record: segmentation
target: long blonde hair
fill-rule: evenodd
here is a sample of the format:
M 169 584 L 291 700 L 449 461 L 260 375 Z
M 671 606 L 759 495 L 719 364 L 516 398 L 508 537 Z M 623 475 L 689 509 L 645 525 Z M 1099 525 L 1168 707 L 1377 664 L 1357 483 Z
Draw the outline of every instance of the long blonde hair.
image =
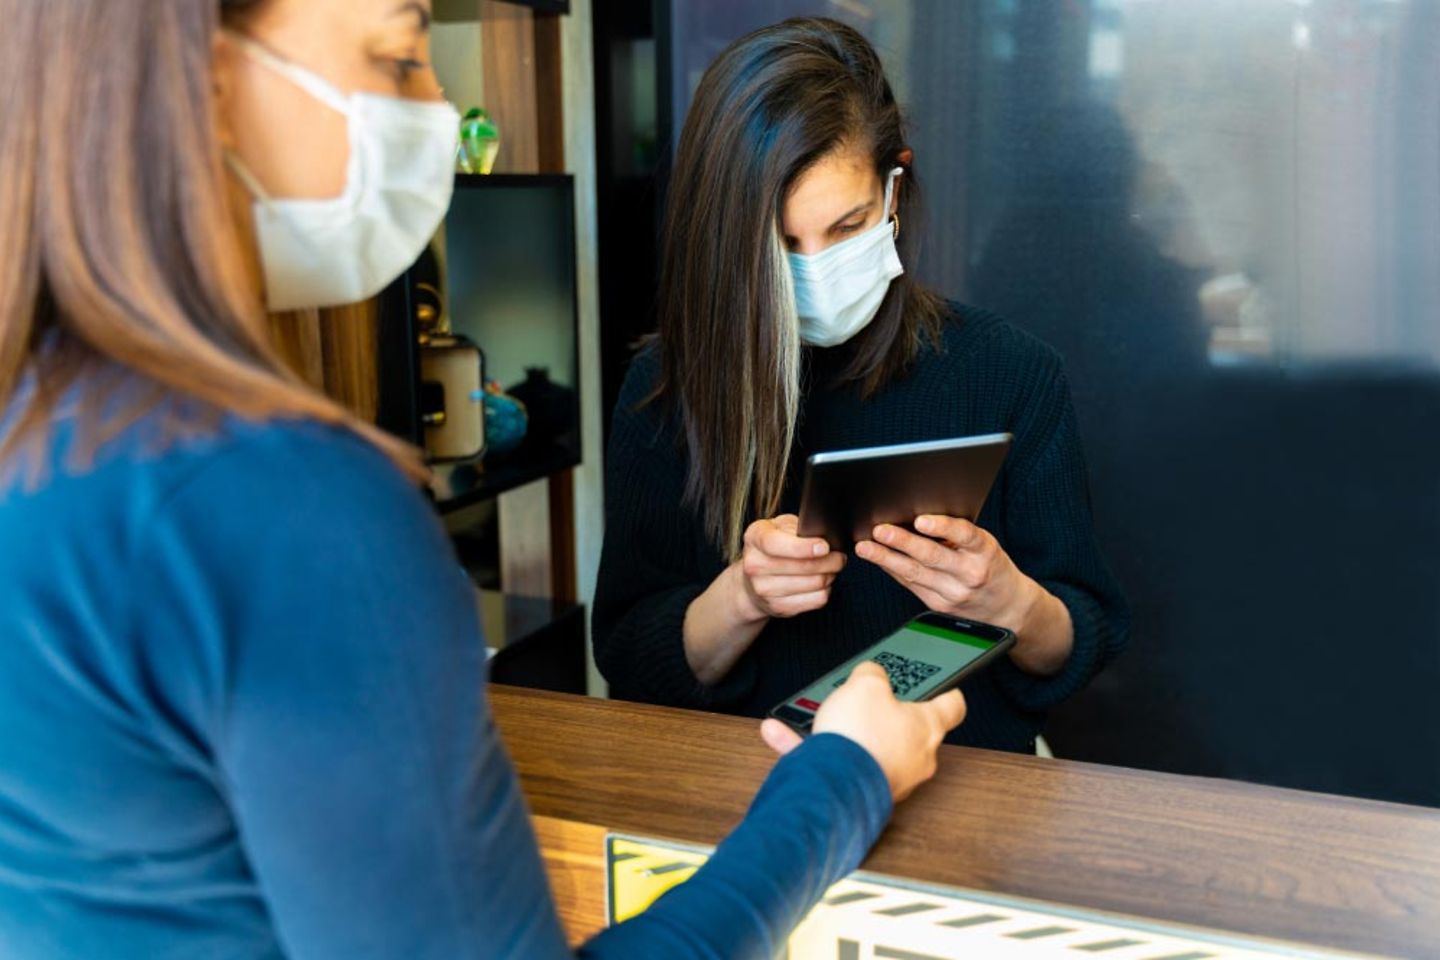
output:
M 285 365 L 267 331 L 267 321 L 234 226 L 221 161 L 212 74 L 212 45 L 221 17 L 221 0 L 0 0 L 0 263 L 0 409 L 10 424 L 0 442 L 0 467 L 34 445 L 43 450 L 58 401 L 82 380 L 77 460 L 84 459 L 166 398 L 186 398 L 186 403 L 164 405 L 176 431 L 228 414 L 251 420 L 304 418 L 347 427 L 377 445 L 407 474 L 419 480 L 425 471 L 415 452 L 314 390 Z M 138 380 L 152 389 L 127 392 L 124 404 L 108 403 L 105 383 Z M 25 380 L 35 388 L 18 393 Z

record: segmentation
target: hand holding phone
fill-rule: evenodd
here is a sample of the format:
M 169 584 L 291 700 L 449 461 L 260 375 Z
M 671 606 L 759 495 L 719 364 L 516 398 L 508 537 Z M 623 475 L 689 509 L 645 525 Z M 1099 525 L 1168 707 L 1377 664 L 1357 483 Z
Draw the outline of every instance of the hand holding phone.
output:
M 956 688 L 926 703 L 905 703 L 896 699 L 884 670 L 874 663 L 861 663 L 824 703 L 811 726 L 814 733 L 836 733 L 855 741 L 875 759 L 887 778 L 894 801 L 898 803 L 935 773 L 939 746 L 945 734 L 963 721 L 967 709 L 962 694 Z M 762 724 L 762 736 L 772 748 L 782 755 L 804 741 L 800 734 L 772 717 Z
M 769 715 L 803 735 L 811 731 L 823 703 L 842 686 L 858 665 L 871 660 L 886 672 L 896 698 L 903 701 L 922 702 L 936 697 L 958 685 L 967 676 L 994 661 L 1015 645 L 1015 635 L 1007 629 L 928 611 L 912 619 L 895 632 L 818 679 L 773 709 Z

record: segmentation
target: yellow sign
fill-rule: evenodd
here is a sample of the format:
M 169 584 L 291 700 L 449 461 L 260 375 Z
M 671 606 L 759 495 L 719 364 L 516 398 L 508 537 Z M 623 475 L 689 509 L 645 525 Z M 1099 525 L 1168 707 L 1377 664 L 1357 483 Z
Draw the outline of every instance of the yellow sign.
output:
M 947 960 L 953 958 L 996 960 L 1091 957 L 1101 960 L 1273 960 L 1277 958 L 1355 958 L 1361 955 L 1241 937 L 966 890 L 903 881 L 872 874 L 857 873 L 833 886 L 796 930 L 789 941 L 788 960 Z M 666 892 L 690 878 L 707 861 L 711 849 L 618 835 L 607 835 L 607 886 L 610 924 L 620 923 L 644 911 Z
M 610 924 L 620 923 L 643 912 L 664 893 L 688 879 L 708 858 L 709 851 L 657 845 L 649 842 L 613 836 L 607 836 L 608 890 Z

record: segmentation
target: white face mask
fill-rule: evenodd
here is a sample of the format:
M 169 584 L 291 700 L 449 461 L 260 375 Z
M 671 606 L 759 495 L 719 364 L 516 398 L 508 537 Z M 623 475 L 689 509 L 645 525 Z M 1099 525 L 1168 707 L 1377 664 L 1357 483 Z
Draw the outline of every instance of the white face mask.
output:
M 871 322 L 878 310 L 893 279 L 903 274 L 904 270 L 895 245 L 896 227 L 890 214 L 894 184 L 903 171 L 897 167 L 888 175 L 884 197 L 885 216 L 876 226 L 813 255 L 788 254 L 802 341 L 812 346 L 831 347 L 845 343 Z
M 227 162 L 255 199 L 254 219 L 270 309 L 278 311 L 355 303 L 374 296 L 412 265 L 440 227 L 452 199 L 460 117 L 452 105 L 442 102 L 430 103 L 358 92 L 347 96 L 311 71 L 283 60 L 248 38 L 230 35 L 250 58 L 281 75 L 348 119 L 350 154 L 344 192 L 337 198 L 320 200 L 271 198 L 237 156 L 227 155 Z

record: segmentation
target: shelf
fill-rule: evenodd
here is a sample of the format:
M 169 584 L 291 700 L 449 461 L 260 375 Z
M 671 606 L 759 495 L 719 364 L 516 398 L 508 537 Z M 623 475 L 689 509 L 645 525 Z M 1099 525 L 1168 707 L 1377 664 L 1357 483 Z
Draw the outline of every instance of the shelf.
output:
M 584 608 L 579 605 L 546 598 L 531 597 L 480 588 L 477 596 L 487 647 L 500 650 L 531 639 L 558 622 L 562 622 Z
M 581 459 L 576 448 L 557 442 L 539 451 L 518 453 L 511 457 L 484 464 L 480 471 L 470 464 L 437 464 L 431 485 L 436 507 L 442 514 L 450 513 L 536 481 L 542 480 L 580 465 Z
M 566 173 L 530 174 L 524 173 L 506 173 L 476 174 L 456 173 L 455 178 L 456 191 L 473 190 L 481 190 L 489 188 L 544 187 L 556 187 L 573 185 L 574 175 Z
M 494 683 L 579 694 L 586 693 L 585 608 L 578 604 L 478 589 L 477 601 L 487 644 L 495 652 L 489 663 L 489 679 Z
M 512 5 L 527 7 L 540 14 L 563 15 L 570 15 L 570 0 L 499 0 Z
M 437 23 L 457 23 L 480 22 L 478 0 L 436 0 L 434 14 Z M 570 0 L 495 0 L 506 5 L 528 8 L 538 14 L 555 15 L 570 15 Z
M 577 265 L 575 257 L 574 178 L 567 174 L 457 175 L 455 198 L 448 215 L 436 266 L 444 282 L 447 318 L 454 333 L 465 336 L 483 351 L 485 379 L 502 384 L 530 407 L 528 442 L 508 455 L 486 457 L 482 465 L 471 463 L 437 463 L 431 487 L 437 509 L 447 514 L 580 465 Z M 413 319 L 420 276 L 412 271 L 388 289 L 382 306 L 380 355 L 389 361 L 382 365 L 379 425 L 415 443 L 424 443 L 419 404 L 422 362 Z M 530 377 L 535 369 L 544 370 L 545 382 L 536 385 Z

